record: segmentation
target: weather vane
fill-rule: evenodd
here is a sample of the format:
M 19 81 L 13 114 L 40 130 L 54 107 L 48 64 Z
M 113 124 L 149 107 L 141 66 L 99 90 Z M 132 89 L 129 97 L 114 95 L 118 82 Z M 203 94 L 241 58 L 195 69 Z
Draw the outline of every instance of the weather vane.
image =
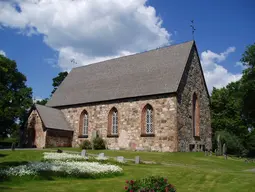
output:
M 73 58 L 72 60 L 71 58 L 71 63 L 77 64 L 76 60 Z
M 194 41 L 194 33 L 196 29 L 195 30 L 194 24 L 194 20 L 191 20 L 191 25 L 190 26 L 192 29 L 192 35 Z

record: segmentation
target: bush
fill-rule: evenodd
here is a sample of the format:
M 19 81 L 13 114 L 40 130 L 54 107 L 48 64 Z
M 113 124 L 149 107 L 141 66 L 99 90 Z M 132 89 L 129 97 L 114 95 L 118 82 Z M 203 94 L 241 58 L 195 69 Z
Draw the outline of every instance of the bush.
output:
M 89 140 L 85 140 L 81 143 L 80 148 L 83 149 L 92 149 L 91 142 Z
M 169 184 L 166 178 L 155 176 L 151 176 L 149 177 L 135 181 L 131 180 L 126 182 L 128 186 L 125 186 L 125 190 L 128 192 L 149 192 L 153 191 L 156 192 L 176 192 L 176 190 L 173 185 Z
M 100 137 L 97 137 L 93 139 L 93 143 L 94 149 L 98 150 L 97 149 L 99 150 L 100 149 L 105 149 L 105 144 L 104 140 Z
M 216 140 L 217 140 L 217 136 L 220 135 L 221 140 L 221 144 L 226 143 L 227 149 L 227 153 L 229 154 L 241 156 L 245 156 L 247 152 L 247 151 L 244 147 L 241 140 L 235 135 L 226 131 L 222 131 L 224 130 L 216 132 L 215 137 L 214 136 L 215 143 L 217 143 Z

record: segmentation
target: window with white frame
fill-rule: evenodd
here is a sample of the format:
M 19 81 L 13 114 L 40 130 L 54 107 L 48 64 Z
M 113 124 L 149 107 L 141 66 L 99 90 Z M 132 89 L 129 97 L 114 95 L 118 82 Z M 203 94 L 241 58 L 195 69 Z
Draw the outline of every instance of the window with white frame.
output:
M 152 108 L 148 106 L 146 110 L 146 123 L 145 121 L 146 125 L 146 134 L 152 134 L 153 132 L 153 112 Z
M 85 113 L 83 119 L 83 135 L 88 135 L 88 115 L 89 114 Z
M 114 110 L 112 113 L 112 133 L 113 135 L 117 135 L 118 133 L 118 114 L 117 110 Z

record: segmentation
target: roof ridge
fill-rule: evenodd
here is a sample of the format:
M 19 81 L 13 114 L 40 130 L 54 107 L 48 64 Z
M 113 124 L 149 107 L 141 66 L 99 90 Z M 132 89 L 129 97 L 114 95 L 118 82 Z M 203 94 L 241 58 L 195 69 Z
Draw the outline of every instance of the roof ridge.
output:
M 193 43 L 196 41 L 192 40 L 189 40 L 191 41 L 186 41 L 181 43 L 169 45 L 164 46 L 149 50 L 137 53 L 136 53 L 129 55 L 122 56 L 106 60 L 100 61 L 101 62 L 96 62 L 85 65 L 80 66 L 72 68 L 72 70 L 70 72 L 74 69 L 83 68 L 96 64 L 100 64 L 106 61 L 111 61 L 123 58 L 128 57 L 136 56 L 142 54 L 155 51 L 168 48 L 176 46 L 185 44 L 189 43 Z

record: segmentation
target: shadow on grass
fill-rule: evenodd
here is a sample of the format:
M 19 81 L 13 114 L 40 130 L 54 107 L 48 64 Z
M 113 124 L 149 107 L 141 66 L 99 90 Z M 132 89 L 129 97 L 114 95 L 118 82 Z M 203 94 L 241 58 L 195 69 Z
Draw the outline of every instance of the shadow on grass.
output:
M 26 161 L 12 161 L 8 162 L 1 162 L 0 165 L 0 170 L 7 169 L 11 167 L 13 167 L 26 164 L 29 162 Z M 9 177 L 5 175 L 0 175 L 0 182 L 3 182 L 10 181 L 10 177 Z
M 1 162 L 0 164 L 0 168 L 3 169 L 10 167 L 15 166 L 23 165 L 29 163 L 26 161 L 10 161 L 6 162 Z
M 53 175 L 48 172 L 42 172 L 38 173 L 38 175 L 30 175 L 16 176 L 0 175 L 0 183 L 6 182 L 23 183 L 25 181 L 26 181 L 30 182 L 28 181 L 39 180 L 44 180 L 51 181 L 55 180 L 54 175 Z M 1 187 L 0 190 L 1 192 Z
M 7 156 L 7 154 L 0 154 L 0 158 L 3 157 Z
M 11 189 L 10 187 L 2 186 L 0 186 L 0 191 L 4 190 Z

